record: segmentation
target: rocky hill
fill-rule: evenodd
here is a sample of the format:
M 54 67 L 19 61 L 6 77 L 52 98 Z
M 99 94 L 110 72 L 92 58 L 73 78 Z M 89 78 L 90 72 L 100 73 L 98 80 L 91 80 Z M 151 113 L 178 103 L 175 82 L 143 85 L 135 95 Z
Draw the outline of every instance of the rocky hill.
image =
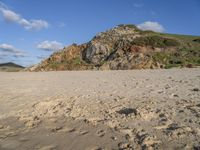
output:
M 42 71 L 65 70 L 114 70 L 137 69 L 162 68 L 181 67 L 191 67 L 200 65 L 200 37 L 194 36 L 177 35 L 169 34 L 158 33 L 151 31 L 144 31 L 140 30 L 134 25 L 120 25 L 105 32 L 100 33 L 95 36 L 92 40 L 87 43 L 79 45 L 75 44 L 72 45 L 52 54 L 49 58 L 43 61 L 39 64 L 29 68 L 28 71 Z
M 4 63 L 0 64 L 0 71 L 13 72 L 19 71 L 23 69 L 24 69 L 24 67 L 11 62 L 7 62 L 9 63 Z

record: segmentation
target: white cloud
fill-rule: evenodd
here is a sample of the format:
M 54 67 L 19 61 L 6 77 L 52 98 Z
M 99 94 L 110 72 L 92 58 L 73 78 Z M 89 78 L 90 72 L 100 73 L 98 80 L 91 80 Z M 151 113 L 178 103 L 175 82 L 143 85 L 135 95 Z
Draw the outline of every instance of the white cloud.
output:
M 66 27 L 66 24 L 62 22 L 59 22 L 58 25 L 59 29 L 60 28 Z
M 40 43 L 37 45 L 37 48 L 47 51 L 55 51 L 60 49 L 63 48 L 63 44 L 59 42 L 55 41 L 44 41 Z
M 3 51 L 13 53 L 18 52 L 18 50 L 11 45 L 7 44 L 0 44 L 0 50 Z
M 5 20 L 11 22 L 16 22 L 20 20 L 21 19 L 20 15 L 17 14 L 10 10 L 2 9 L 1 10 L 2 14 Z
M 145 22 L 141 24 L 137 25 L 138 28 L 145 31 L 145 30 L 149 30 L 157 32 L 164 32 L 165 30 L 163 26 L 157 22 L 154 22 L 149 21 Z
M 136 3 L 135 2 L 134 7 L 139 8 L 143 7 L 143 4 Z
M 0 56 L 5 57 L 11 56 L 12 57 L 26 57 L 27 55 L 27 53 L 14 47 L 14 46 L 7 44 L 0 44 Z
M 0 12 L 1 12 L 3 17 L 6 21 L 16 23 L 24 27 L 25 29 L 30 30 L 35 30 L 37 31 L 43 29 L 48 28 L 49 25 L 47 21 L 43 20 L 28 20 L 24 18 L 15 12 L 9 9 L 2 3 L 0 3 Z
M 48 22 L 47 22 L 43 20 L 33 20 L 29 21 L 25 20 L 23 20 L 19 23 L 25 27 L 25 29 L 30 30 L 38 30 L 36 31 L 43 29 L 44 28 L 48 28 L 49 25 Z

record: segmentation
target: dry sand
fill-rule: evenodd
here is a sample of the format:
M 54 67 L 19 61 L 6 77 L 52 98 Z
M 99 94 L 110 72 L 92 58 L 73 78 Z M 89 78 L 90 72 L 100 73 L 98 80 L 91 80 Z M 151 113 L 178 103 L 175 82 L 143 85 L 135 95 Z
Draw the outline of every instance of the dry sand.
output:
M 200 69 L 147 70 L 121 71 L 96 71 L 32 73 L 25 72 L 15 73 L 0 73 L 0 150 L 104 150 L 118 149 L 200 149 Z

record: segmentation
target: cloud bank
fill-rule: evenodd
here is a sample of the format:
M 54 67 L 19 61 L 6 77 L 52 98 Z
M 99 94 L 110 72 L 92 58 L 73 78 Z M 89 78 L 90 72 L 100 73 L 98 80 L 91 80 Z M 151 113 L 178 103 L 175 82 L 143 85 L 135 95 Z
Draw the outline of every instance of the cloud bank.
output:
M 28 30 L 32 30 L 39 31 L 39 30 L 48 28 L 49 25 L 47 21 L 39 19 L 40 20 L 33 20 L 35 19 L 28 20 L 24 18 L 20 15 L 13 11 L 9 9 L 8 9 L 6 5 L 0 2 L 0 12 L 2 15 L 5 21 L 13 23 L 16 23 L 20 25 L 26 29 Z
M 10 57 L 8 56 L 17 58 L 22 57 L 26 57 L 27 55 L 27 53 L 14 47 L 14 46 L 7 44 L 0 44 L 0 55 L 1 59 L 3 57 Z
M 157 22 L 154 22 L 149 21 L 145 22 L 141 24 L 137 25 L 138 28 L 145 31 L 148 30 L 154 31 L 157 32 L 161 32 L 161 33 L 165 31 L 165 29 L 162 25 Z
M 55 51 L 60 49 L 63 48 L 63 44 L 59 42 L 55 41 L 44 41 L 40 43 L 37 45 L 37 48 L 42 50 L 49 51 Z

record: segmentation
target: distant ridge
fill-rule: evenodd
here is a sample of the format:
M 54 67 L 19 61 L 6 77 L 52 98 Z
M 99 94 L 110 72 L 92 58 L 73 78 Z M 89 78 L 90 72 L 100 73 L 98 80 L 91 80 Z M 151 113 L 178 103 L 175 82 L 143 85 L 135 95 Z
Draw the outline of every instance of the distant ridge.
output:
M 0 67 L 8 66 L 6 67 L 14 67 L 25 68 L 23 66 L 10 62 L 6 63 L 2 63 L 1 62 Z
M 9 62 L 7 63 L 1 63 L 0 66 L 0 71 L 13 72 L 19 71 L 25 68 L 25 67 L 22 66 L 14 63 L 13 62 Z

